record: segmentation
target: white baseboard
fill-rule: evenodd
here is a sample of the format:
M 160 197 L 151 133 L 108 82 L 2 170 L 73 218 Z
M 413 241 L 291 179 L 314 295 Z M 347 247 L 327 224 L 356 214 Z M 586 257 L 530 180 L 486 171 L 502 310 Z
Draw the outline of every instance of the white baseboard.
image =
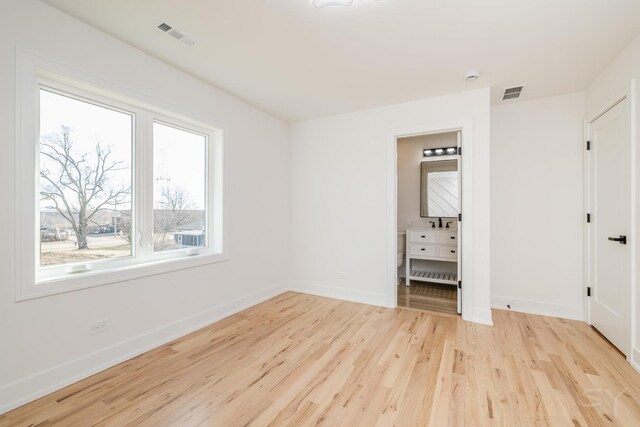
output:
M 635 370 L 640 373 L 640 349 L 634 348 L 633 348 L 631 353 L 631 357 L 627 359 L 629 360 L 628 361 Z
M 346 288 L 298 281 L 290 281 L 288 286 L 289 290 L 313 295 L 366 304 L 390 308 L 387 294 L 378 293 L 374 293 Z
M 550 303 L 541 301 L 523 299 L 499 296 L 491 296 L 491 307 L 498 309 L 508 310 L 525 313 L 555 317 L 567 319 L 584 321 L 584 316 L 583 307 L 579 306 Z
M 183 319 L 150 332 L 127 340 L 107 348 L 62 364 L 9 384 L 0 387 L 0 414 L 4 413 L 118 364 L 220 320 L 287 291 L 287 286 L 284 282 L 279 284 L 223 304 L 211 309 Z
M 336 299 L 372 305 L 389 308 L 394 308 L 387 295 L 379 293 L 373 293 L 345 288 L 311 283 L 299 281 L 292 281 L 288 283 L 288 289 L 291 291 L 326 297 Z M 474 323 L 492 326 L 493 325 L 491 309 L 476 309 L 471 317 L 464 319 Z
M 492 313 L 490 309 L 475 309 L 472 317 L 471 322 L 486 325 L 492 326 L 493 324 L 492 317 Z

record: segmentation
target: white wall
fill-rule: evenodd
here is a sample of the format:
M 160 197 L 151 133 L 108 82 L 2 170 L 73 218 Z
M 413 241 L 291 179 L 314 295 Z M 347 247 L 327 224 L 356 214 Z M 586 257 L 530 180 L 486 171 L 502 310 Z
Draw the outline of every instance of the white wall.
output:
M 568 95 L 496 106 L 491 109 L 491 253 L 491 287 L 492 307 L 506 309 L 508 303 L 512 310 L 583 320 L 584 282 L 584 137 L 583 126 L 585 93 Z
M 592 82 L 587 91 L 586 120 L 590 121 L 625 95 L 629 94 L 630 83 L 632 79 L 636 79 L 640 78 L 640 36 L 639 36 L 631 42 L 609 66 Z
M 624 96 L 628 96 L 632 127 L 632 140 L 635 151 L 635 220 L 636 224 L 635 239 L 630 241 L 635 251 L 635 280 L 632 286 L 632 298 L 633 302 L 631 340 L 632 347 L 631 362 L 640 371 L 640 234 L 637 228 L 640 224 L 640 132 L 638 128 L 640 124 L 640 35 L 595 79 L 587 91 L 587 121 L 590 121 Z
M 420 220 L 421 163 L 424 159 L 423 150 L 429 148 L 457 147 L 457 132 L 418 136 L 398 139 L 397 154 L 397 225 L 399 233 L 410 227 L 413 220 Z
M 290 255 L 289 216 L 289 128 L 287 124 L 128 46 L 38 1 L 32 0 L 3 0 L 0 8 L 0 177 L 3 207 L 0 211 L 3 241 L 0 249 L 0 413 L 9 408 L 132 355 L 280 292 L 289 276 Z M 226 174 L 229 210 L 229 261 L 152 277 L 18 303 L 14 303 L 14 264 L 13 242 L 20 232 L 13 230 L 14 171 L 15 53 L 16 46 L 193 112 L 225 130 Z M 111 319 L 111 331 L 88 337 L 88 324 L 106 318 Z
M 473 161 L 472 205 L 463 208 L 467 224 L 473 224 L 474 234 L 463 237 L 473 248 L 473 256 L 467 265 L 473 273 L 465 279 L 465 287 L 472 296 L 472 309 L 464 315 L 467 319 L 491 323 L 489 283 L 490 268 L 489 200 L 489 89 L 475 91 L 297 123 L 292 126 L 292 210 L 292 236 L 293 287 L 302 291 L 381 305 L 392 305 L 394 288 L 390 285 L 395 276 L 396 253 L 393 249 L 396 229 L 395 208 L 388 202 L 393 189 L 388 180 L 395 164 L 395 152 L 390 153 L 390 139 L 399 133 L 419 133 L 439 123 L 446 127 L 449 122 L 461 119 L 471 119 L 473 130 L 468 141 L 468 152 Z M 392 227 L 393 239 L 388 237 L 388 226 Z

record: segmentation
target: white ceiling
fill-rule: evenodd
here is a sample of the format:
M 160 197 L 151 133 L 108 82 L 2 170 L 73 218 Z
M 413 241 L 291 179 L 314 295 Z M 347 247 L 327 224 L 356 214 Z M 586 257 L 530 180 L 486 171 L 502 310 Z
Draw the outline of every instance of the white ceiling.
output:
M 315 9 L 308 0 L 42 0 L 168 63 L 288 121 L 297 121 L 414 100 L 487 86 L 493 86 L 494 102 L 498 102 L 500 89 L 510 85 L 526 84 L 523 100 L 584 90 L 597 75 L 640 31 L 640 0 L 354 0 L 353 6 Z M 185 33 L 197 42 L 196 46 L 187 47 L 155 28 L 159 22 L 166 22 Z M 464 74 L 471 69 L 482 71 L 482 77 L 474 83 L 464 82 Z

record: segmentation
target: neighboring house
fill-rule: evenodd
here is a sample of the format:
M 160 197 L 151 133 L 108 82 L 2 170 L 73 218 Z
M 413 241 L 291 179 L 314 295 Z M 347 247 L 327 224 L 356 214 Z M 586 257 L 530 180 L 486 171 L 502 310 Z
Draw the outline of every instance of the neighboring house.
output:
M 205 246 L 205 235 L 204 231 L 192 230 L 178 231 L 174 233 L 174 240 L 176 244 L 180 247 L 186 247 L 184 246 L 193 247 Z

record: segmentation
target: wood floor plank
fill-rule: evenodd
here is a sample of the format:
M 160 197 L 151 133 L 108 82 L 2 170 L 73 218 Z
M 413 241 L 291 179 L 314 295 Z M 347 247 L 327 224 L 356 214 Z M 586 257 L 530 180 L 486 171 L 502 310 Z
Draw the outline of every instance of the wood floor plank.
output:
M 397 303 L 399 307 L 405 307 L 410 308 L 457 315 L 457 305 L 456 300 L 457 290 L 456 286 L 431 283 L 419 282 L 413 282 L 411 286 L 407 288 L 403 279 L 397 286 Z
M 296 426 L 317 425 L 340 426 L 640 426 L 640 377 L 617 350 L 585 323 L 495 310 L 493 327 L 467 323 L 457 316 L 414 310 L 383 308 L 288 292 L 1 416 L 0 426 L 171 426 L 180 425 L 199 426 Z

